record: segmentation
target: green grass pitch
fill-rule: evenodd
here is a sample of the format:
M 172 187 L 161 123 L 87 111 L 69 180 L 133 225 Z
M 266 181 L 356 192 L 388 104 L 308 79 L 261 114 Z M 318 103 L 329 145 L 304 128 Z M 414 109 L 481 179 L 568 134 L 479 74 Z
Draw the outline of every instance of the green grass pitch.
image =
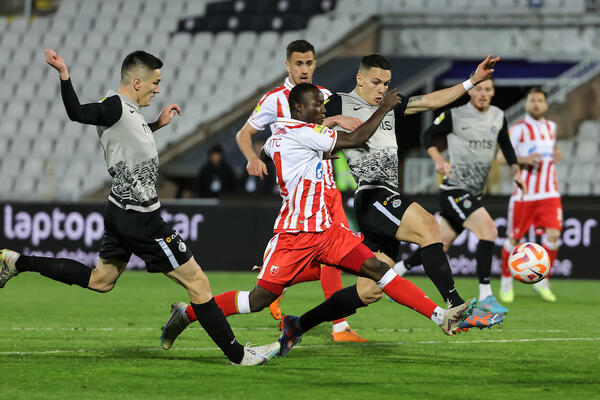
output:
M 0 292 L 0 399 L 381 399 L 575 399 L 600 398 L 600 285 L 598 281 L 555 280 L 552 287 L 559 300 L 554 304 L 545 303 L 526 285 L 515 282 L 516 298 L 502 326 L 447 337 L 432 322 L 412 311 L 383 299 L 349 318 L 350 325 L 370 342 L 363 344 L 333 344 L 330 339 L 331 324 L 323 324 L 307 334 L 300 345 L 284 358 L 275 359 L 265 367 L 232 367 L 196 322 L 184 332 L 170 351 L 160 349 L 159 329 L 168 316 L 171 301 L 187 301 L 185 292 L 163 276 L 138 272 L 126 272 L 111 293 L 99 294 L 53 282 L 33 273 L 25 273 L 12 280 Z M 229 320 L 240 342 L 267 343 L 278 338 L 278 325 L 265 310 L 258 314 L 233 316 Z M 284 296 L 283 313 L 299 314 L 322 301 L 322 293 L 318 281 L 292 287 Z M 214 294 L 233 289 L 249 289 L 255 284 L 255 274 L 208 272 Z M 473 278 L 459 278 L 456 285 L 464 297 L 476 295 L 477 281 Z M 441 300 L 432 283 L 424 277 L 410 278 L 440 304 Z M 345 274 L 343 283 L 351 284 L 355 278 Z

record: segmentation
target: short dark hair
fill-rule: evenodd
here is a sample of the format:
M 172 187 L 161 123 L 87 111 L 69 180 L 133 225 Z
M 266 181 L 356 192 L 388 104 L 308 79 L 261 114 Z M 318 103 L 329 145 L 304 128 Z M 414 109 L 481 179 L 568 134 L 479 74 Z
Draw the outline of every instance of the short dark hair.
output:
M 126 79 L 126 73 L 133 68 L 141 66 L 150 70 L 160 69 L 163 66 L 163 62 L 158 58 L 151 54 L 144 51 L 139 50 L 131 53 L 126 56 L 122 64 L 121 69 L 121 79 L 123 83 Z
M 529 94 L 535 93 L 539 93 L 543 94 L 545 99 L 547 100 L 547 93 L 543 89 L 541 86 L 534 86 L 527 92 L 527 96 L 529 96 Z
M 362 57 L 359 68 L 361 70 L 368 70 L 375 67 L 385 70 L 392 70 L 392 65 L 388 59 L 384 56 L 380 54 L 375 54 L 375 53 Z
M 288 100 L 289 106 L 291 111 L 294 111 L 297 104 L 303 104 L 304 100 L 305 93 L 310 91 L 314 91 L 319 92 L 318 87 L 310 83 L 299 83 L 293 87 L 289 94 Z
M 286 51 L 286 59 L 289 60 L 294 52 L 305 53 L 310 51 L 314 54 L 316 53 L 312 44 L 305 40 L 295 40 L 288 44 Z
M 224 153 L 224 151 L 221 145 L 217 144 L 215 144 L 209 149 L 208 154 L 210 155 L 214 153 L 219 153 L 223 155 Z

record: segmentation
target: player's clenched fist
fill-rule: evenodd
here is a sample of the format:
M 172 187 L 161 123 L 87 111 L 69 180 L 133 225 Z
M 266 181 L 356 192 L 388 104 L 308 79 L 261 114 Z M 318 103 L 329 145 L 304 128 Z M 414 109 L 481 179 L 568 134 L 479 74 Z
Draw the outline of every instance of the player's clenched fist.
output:
M 390 89 L 385 95 L 382 100 L 381 105 L 384 109 L 392 110 L 393 109 L 401 103 L 401 99 L 400 92 L 396 89 Z
M 54 49 L 45 49 L 45 61 L 59 72 L 60 78 L 64 80 L 68 79 L 68 71 L 65 60 L 60 56 L 57 53 Z

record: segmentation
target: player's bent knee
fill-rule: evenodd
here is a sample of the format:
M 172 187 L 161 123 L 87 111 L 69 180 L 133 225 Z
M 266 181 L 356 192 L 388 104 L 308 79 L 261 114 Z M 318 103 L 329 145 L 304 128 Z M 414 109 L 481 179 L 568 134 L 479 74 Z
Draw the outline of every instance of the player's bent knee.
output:
M 439 223 L 433 215 L 429 213 L 425 213 L 422 218 L 421 229 L 421 233 L 425 242 L 425 245 L 441 241 L 441 231 Z
M 257 285 L 249 294 L 249 303 L 251 312 L 257 312 L 262 310 L 270 305 L 274 301 L 277 299 L 278 295 L 271 292 Z
M 100 293 L 105 293 L 109 292 L 115 287 L 116 283 L 117 282 L 111 282 L 113 283 L 101 281 L 93 281 L 91 278 L 88 287 L 89 289 Z
M 380 280 L 390 268 L 386 263 L 382 262 L 375 257 L 371 257 L 365 261 L 361 267 L 360 272 L 361 276 L 367 277 L 376 281 Z
M 369 288 L 369 290 L 360 291 L 359 293 L 359 297 L 364 304 L 367 305 L 374 303 L 378 301 L 383 297 L 384 293 L 381 289 L 376 286 L 373 288 Z
M 210 299 L 212 296 L 209 281 L 207 277 L 199 267 L 196 272 L 184 282 L 182 282 L 184 286 L 188 292 L 191 298 Z

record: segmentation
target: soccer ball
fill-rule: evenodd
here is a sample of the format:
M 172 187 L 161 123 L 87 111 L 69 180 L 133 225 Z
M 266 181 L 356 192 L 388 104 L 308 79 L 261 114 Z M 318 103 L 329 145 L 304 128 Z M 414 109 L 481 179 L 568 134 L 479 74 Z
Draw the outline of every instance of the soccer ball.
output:
M 516 246 L 511 253 L 508 260 L 508 266 L 513 277 L 522 282 L 528 284 L 532 284 L 540 281 L 545 278 L 550 270 L 550 265 L 549 256 L 544 248 L 536 243 L 525 242 Z

